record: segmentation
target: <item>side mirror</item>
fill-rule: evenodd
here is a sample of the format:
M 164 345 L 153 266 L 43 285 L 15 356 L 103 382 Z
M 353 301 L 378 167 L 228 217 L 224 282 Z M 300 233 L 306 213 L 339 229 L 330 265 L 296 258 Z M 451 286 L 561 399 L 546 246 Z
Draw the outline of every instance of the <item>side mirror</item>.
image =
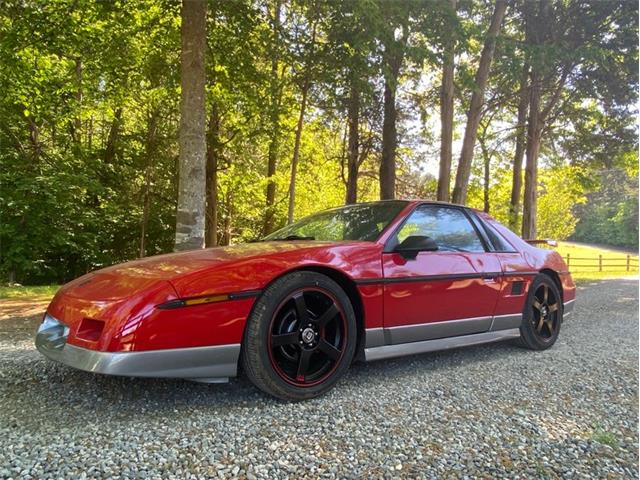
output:
M 399 244 L 398 244 L 394 250 L 405 258 L 410 259 L 415 259 L 420 251 L 438 251 L 438 244 L 431 238 L 427 236 L 413 235 L 407 237 Z

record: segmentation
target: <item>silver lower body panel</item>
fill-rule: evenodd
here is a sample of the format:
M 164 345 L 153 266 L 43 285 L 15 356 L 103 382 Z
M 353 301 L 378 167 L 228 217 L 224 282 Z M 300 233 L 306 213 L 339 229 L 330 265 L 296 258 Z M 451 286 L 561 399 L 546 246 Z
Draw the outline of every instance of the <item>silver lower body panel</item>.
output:
M 386 345 L 369 348 L 365 348 L 365 361 L 372 361 L 396 357 L 450 349 L 505 340 L 519 338 L 520 334 L 519 328 L 505 330 L 491 331 L 482 333 L 414 342 L 392 345 Z
M 238 360 L 240 352 L 240 344 L 129 352 L 104 352 L 87 349 L 66 343 L 67 327 L 51 317 L 47 317 L 37 333 L 35 343 L 38 350 L 48 358 L 71 367 L 88 372 L 111 375 L 139 377 L 182 378 L 215 383 L 226 381 L 230 377 L 236 376 Z

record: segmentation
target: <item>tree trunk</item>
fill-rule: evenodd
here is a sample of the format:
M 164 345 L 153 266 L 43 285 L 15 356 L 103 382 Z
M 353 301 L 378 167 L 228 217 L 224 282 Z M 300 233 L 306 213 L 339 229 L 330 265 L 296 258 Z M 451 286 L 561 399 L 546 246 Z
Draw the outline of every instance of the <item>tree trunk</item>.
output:
M 230 244 L 231 236 L 231 226 L 233 207 L 233 198 L 231 190 L 228 190 L 226 198 L 226 215 L 224 216 L 224 220 L 222 240 L 222 245 L 226 246 Z
M 483 189 L 483 211 L 486 213 L 490 213 L 490 170 L 491 156 L 486 152 L 484 152 L 483 157 L 484 168 Z
M 310 57 L 301 91 L 302 95 L 299 116 L 296 129 L 293 155 L 291 165 L 291 170 L 289 190 L 289 199 L 287 221 L 289 225 L 293 222 L 295 206 L 297 166 L 298 166 L 302 131 L 304 124 L 304 120 L 307 103 L 308 92 L 310 87 L 310 79 L 311 73 L 310 71 L 314 57 Z M 316 35 L 317 29 L 317 22 L 314 22 L 311 41 L 311 56 L 313 56 L 313 52 L 315 48 Z
M 396 95 L 399 73 L 404 55 L 404 37 L 407 35 L 403 26 L 403 40 L 391 40 L 385 51 L 385 61 L 389 69 L 389 75 L 385 75 L 384 100 L 384 112 L 382 138 L 382 150 L 379 174 L 380 190 L 380 200 L 395 199 L 396 167 L 397 132 L 397 118 Z
M 384 97 L 384 114 L 382 138 L 382 151 L 379 175 L 380 189 L 380 199 L 382 200 L 395 198 L 395 182 L 396 178 L 395 174 L 396 164 L 395 158 L 397 145 L 397 136 L 396 121 L 397 115 L 395 101 L 395 86 L 389 85 L 389 82 L 385 82 Z
M 489 74 L 497 37 L 500 31 L 501 24 L 504 17 L 507 5 L 506 0 L 497 0 L 485 41 L 475 79 L 475 88 L 473 92 L 467 118 L 465 133 L 458 167 L 453 195 L 453 203 L 464 204 L 466 200 L 474 149 L 477 135 L 477 131 L 481 116 L 485 90 Z
M 305 84 L 302 90 L 302 96 L 299 116 L 296 128 L 293 156 L 291 164 L 291 170 L 289 190 L 289 199 L 287 221 L 289 225 L 293 222 L 295 206 L 296 184 L 297 169 L 299 158 L 299 154 L 306 107 L 309 85 L 308 79 L 305 79 Z
M 157 150 L 157 136 L 158 116 L 157 112 L 153 112 L 149 117 L 148 122 L 147 133 L 145 145 L 145 180 L 143 196 L 143 211 L 141 224 L 140 245 L 139 256 L 143 258 L 146 254 L 146 239 L 150 214 L 151 202 L 151 186 L 153 179 L 154 162 Z
M 517 228 L 520 209 L 520 199 L 522 187 L 522 166 L 526 144 L 526 124 L 529 102 L 528 87 L 529 65 L 525 64 L 523 71 L 520 85 L 516 132 L 516 144 L 513 162 L 513 170 L 512 187 L 509 214 L 509 226 L 513 231 Z
M 552 95 L 546 107 L 542 109 L 542 100 L 544 67 L 537 58 L 531 65 L 529 92 L 529 107 L 526 144 L 526 156 L 522 228 L 522 237 L 526 239 L 534 239 L 537 235 L 537 181 L 538 159 L 546 117 L 553 108 L 567 76 L 563 76 L 556 91 L 557 95 Z M 549 34 L 548 27 L 551 14 L 549 1 L 544 0 L 539 2 L 525 2 L 525 21 L 526 43 L 535 46 L 542 45 L 547 39 Z M 564 73 L 568 74 L 568 70 Z
M 357 202 L 357 185 L 359 165 L 359 123 L 360 95 L 356 81 L 352 79 L 348 109 L 348 116 L 347 120 L 348 124 L 347 173 L 346 200 L 346 204 L 353 204 Z
M 522 237 L 525 239 L 535 239 L 537 232 L 536 224 L 537 206 L 537 170 L 539 153 L 541 140 L 542 124 L 540 116 L 540 102 L 541 92 L 540 79 L 538 73 L 534 70 L 531 75 L 529 117 L 527 129 L 526 161 L 525 172 L 523 213 L 522 226 Z
M 76 115 L 74 119 L 72 138 L 75 144 L 81 144 L 82 123 L 81 116 L 81 110 L 83 98 L 83 90 L 82 86 L 83 78 L 83 66 L 81 57 L 76 57 L 74 61 L 75 63 L 75 73 L 77 85 L 77 89 L 75 94 L 76 102 L 75 108 L 77 109 Z
M 40 141 L 40 130 L 38 126 L 33 117 L 31 115 L 26 118 L 29 130 L 29 139 L 31 147 L 32 153 L 32 159 L 34 160 L 34 164 L 38 162 L 42 153 L 42 145 Z
M 219 160 L 221 154 L 220 129 L 220 116 L 217 102 L 214 100 L 212 104 L 207 137 L 207 164 L 206 168 L 207 174 L 206 190 L 207 194 L 206 210 L 206 247 L 214 247 L 218 245 L 218 179 Z
M 104 163 L 108 164 L 112 164 L 115 160 L 116 152 L 116 148 L 121 126 L 122 126 L 122 108 L 120 107 L 115 110 L 114 118 L 111 124 L 104 153 Z
M 181 109 L 179 140 L 179 184 L 176 226 L 175 247 L 176 251 L 203 248 L 205 238 L 206 166 L 205 105 L 205 89 L 206 75 L 205 66 L 207 0 L 183 0 L 181 36 L 182 41 L 181 58 Z
M 451 34 L 447 36 L 446 43 L 444 47 L 442 81 L 440 97 L 441 135 L 440 158 L 439 173 L 437 191 L 437 200 L 448 202 L 450 199 L 450 190 L 452 154 L 453 129 L 454 109 L 454 82 L 455 60 L 455 36 Z M 455 18 L 457 5 L 457 0 L 450 0 L 451 13 Z
M 87 148 L 90 153 L 92 150 L 93 144 L 94 122 L 94 115 L 92 114 L 90 118 L 88 123 L 87 136 Z
M 268 149 L 267 182 L 264 233 L 266 235 L 272 232 L 274 228 L 274 208 L 276 192 L 276 184 L 273 178 L 276 174 L 279 145 L 279 139 L 280 127 L 279 123 L 280 113 L 280 90 L 278 74 L 278 66 L 279 62 L 277 45 L 279 37 L 281 4 L 279 0 L 275 0 L 272 30 L 271 59 L 270 94 L 270 106 L 271 136 Z

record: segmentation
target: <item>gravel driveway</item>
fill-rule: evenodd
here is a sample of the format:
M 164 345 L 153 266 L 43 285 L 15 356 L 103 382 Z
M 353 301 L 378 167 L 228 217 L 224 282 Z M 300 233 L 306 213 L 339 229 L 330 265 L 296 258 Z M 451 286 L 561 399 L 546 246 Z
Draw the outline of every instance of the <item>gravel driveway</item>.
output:
M 284 404 L 257 392 L 244 378 L 225 385 L 204 385 L 183 381 L 113 378 L 83 373 L 45 361 L 33 348 L 31 336 L 39 317 L 0 319 L 0 477 L 47 477 L 204 478 L 216 477 L 266 478 L 479 477 L 483 478 L 638 477 L 638 281 L 620 278 L 581 286 L 575 313 L 564 325 L 557 346 L 545 352 L 530 352 L 507 343 L 476 347 L 355 366 L 337 388 L 322 398 L 298 404 Z

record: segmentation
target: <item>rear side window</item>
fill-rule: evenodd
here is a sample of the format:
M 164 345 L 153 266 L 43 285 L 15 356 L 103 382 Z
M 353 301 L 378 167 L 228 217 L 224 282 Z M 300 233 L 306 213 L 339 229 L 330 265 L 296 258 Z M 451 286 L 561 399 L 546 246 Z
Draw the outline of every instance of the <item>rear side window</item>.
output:
M 408 219 L 398 232 L 397 237 L 398 244 L 411 235 L 418 235 L 430 237 L 436 242 L 440 251 L 473 252 L 485 252 L 484 247 L 472 224 L 461 209 L 434 205 L 422 205 L 412 212 Z
M 508 242 L 487 222 L 481 220 L 480 221 L 483 226 L 489 240 L 493 247 L 493 250 L 497 252 L 506 252 L 510 253 L 516 251 L 512 245 Z

